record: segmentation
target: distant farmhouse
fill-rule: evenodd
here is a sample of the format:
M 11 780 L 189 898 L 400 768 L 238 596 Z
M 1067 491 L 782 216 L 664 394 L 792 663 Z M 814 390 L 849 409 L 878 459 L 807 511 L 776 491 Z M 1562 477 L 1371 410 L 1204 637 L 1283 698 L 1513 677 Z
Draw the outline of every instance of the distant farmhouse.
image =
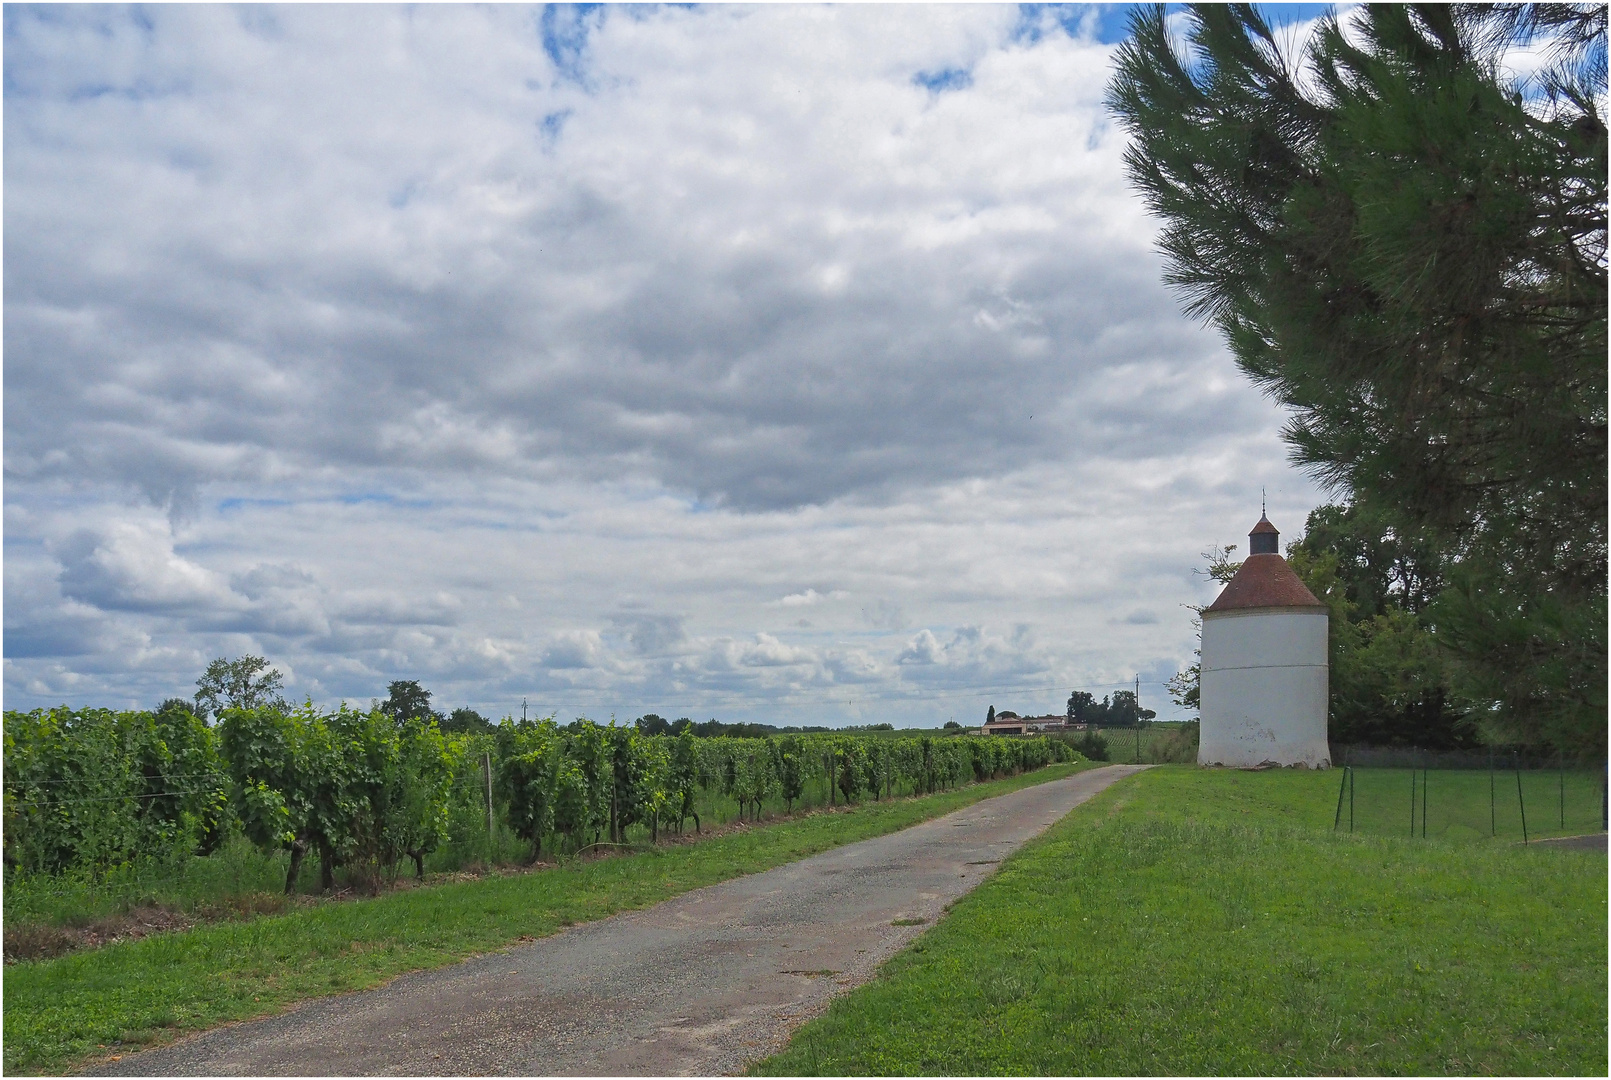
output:
M 1034 733 L 1066 731 L 1067 725 L 1066 716 L 1053 714 L 1031 717 L 1021 717 L 1011 711 L 1003 711 L 995 714 L 993 719 L 986 722 L 981 729 L 983 734 L 1025 735 Z

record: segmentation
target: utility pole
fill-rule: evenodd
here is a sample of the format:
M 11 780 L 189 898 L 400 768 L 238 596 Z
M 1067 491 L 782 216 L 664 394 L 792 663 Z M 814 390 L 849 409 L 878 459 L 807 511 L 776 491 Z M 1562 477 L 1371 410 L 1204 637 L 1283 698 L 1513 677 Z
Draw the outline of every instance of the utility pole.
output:
M 1134 763 L 1139 764 L 1139 736 L 1141 720 L 1141 708 L 1139 700 L 1139 675 L 1137 674 L 1135 681 L 1134 699 L 1135 707 L 1135 750 Z

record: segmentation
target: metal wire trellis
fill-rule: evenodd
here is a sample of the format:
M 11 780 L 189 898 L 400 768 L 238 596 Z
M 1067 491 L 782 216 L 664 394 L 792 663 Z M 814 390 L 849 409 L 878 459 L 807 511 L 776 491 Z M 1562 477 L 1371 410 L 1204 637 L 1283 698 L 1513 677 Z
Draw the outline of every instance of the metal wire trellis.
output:
M 182 791 L 145 793 L 133 793 L 124 795 L 91 797 L 70 799 L 19 799 L 15 800 L 25 805 L 67 806 L 94 803 L 124 801 L 135 799 L 152 799 L 166 797 L 174 797 L 215 792 L 219 788 L 198 788 Z
M 102 783 L 107 782 L 107 777 L 75 777 L 44 780 L 6 778 L 3 783 L 7 785 L 30 786 L 36 786 L 75 783 Z M 212 777 L 213 773 L 166 775 L 160 778 L 168 781 L 202 779 Z M 118 779 L 122 778 L 121 774 Z

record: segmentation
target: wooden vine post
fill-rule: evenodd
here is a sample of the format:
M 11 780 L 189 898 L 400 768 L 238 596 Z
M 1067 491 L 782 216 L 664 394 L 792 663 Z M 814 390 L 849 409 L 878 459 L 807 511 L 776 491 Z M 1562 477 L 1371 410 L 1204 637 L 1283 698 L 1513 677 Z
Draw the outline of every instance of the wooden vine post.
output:
M 495 839 L 495 826 L 490 756 L 490 752 L 484 752 L 482 761 L 489 842 Z

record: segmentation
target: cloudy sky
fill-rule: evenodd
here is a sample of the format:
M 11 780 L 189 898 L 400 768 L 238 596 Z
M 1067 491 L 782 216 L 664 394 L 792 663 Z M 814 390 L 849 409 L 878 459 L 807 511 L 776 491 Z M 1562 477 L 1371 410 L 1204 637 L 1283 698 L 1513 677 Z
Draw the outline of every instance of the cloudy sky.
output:
M 645 713 L 824 724 L 977 720 L 987 707 L 1059 712 L 1070 687 L 1106 693 L 1140 675 L 1143 703 L 1172 716 L 1160 683 L 1192 658 L 1192 605 L 1213 595 L 1193 570 L 1210 544 L 1244 543 L 1267 487 L 1271 517 L 1290 540 L 1324 494 L 1287 464 L 1279 410 L 1243 381 L 1214 332 L 1186 320 L 1162 284 L 1151 222 L 1122 174 L 1123 134 L 1100 107 L 1123 11 L 1006 7 L 483 8 L 370 6 L 75 8 L 5 7 L 4 188 L 5 706 L 141 705 L 189 693 L 210 658 L 261 653 L 283 671 L 291 697 L 366 702 L 396 678 L 419 679 L 442 707 L 629 718 Z

